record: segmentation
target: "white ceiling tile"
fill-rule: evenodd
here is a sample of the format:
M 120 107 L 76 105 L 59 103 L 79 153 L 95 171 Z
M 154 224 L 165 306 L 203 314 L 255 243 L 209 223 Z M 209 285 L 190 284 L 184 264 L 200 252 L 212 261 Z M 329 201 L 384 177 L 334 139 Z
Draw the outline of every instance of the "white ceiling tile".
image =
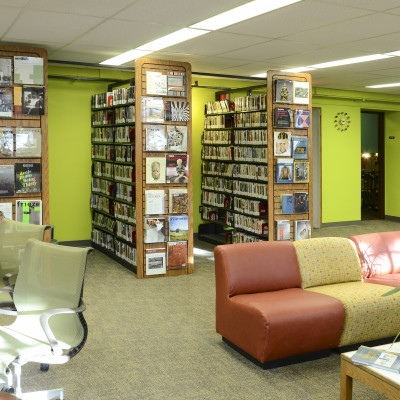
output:
M 29 0 L 11 0 L 13 1 L 7 0 L 0 0 L 0 6 L 6 6 L 21 7 L 19 8 L 26 6 L 27 3 L 29 3 Z
M 4 6 L 2 8 L 1 6 L 0 19 L 0 39 L 6 33 L 7 29 L 11 26 L 15 19 L 18 15 L 20 11 L 20 9 L 12 7 L 8 7 Z
M 398 7 L 399 3 L 398 0 L 354 0 L 348 1 L 350 0 L 319 0 L 325 2 L 334 3 L 340 6 L 349 6 L 367 10 L 383 11 L 388 10 L 392 8 Z
M 387 34 L 369 38 L 346 43 L 346 46 L 361 50 L 366 51 L 373 53 L 380 53 L 396 51 L 400 51 L 400 31 L 395 33 Z
M 47 41 L 50 38 L 57 42 L 69 42 L 102 21 L 102 19 L 95 17 L 39 11 L 31 11 L 25 10 L 14 23 L 4 38 L 4 40 L 24 39 L 28 38 L 39 43 Z
M 385 12 L 391 14 L 400 15 L 400 7 L 396 7 L 396 8 L 391 9 Z

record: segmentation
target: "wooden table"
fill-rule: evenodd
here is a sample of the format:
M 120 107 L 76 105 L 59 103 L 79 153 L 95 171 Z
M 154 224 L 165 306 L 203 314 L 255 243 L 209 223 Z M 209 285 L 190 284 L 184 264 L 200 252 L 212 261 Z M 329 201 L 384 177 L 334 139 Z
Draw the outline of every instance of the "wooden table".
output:
M 391 400 L 400 400 L 400 374 L 373 367 L 358 365 L 356 365 L 350 360 L 355 351 L 351 352 L 343 353 L 341 355 L 341 373 L 340 396 L 340 400 L 352 400 L 352 394 L 353 378 L 360 382 Z M 381 349 L 386 349 L 392 352 L 400 353 L 400 343 L 396 343 L 389 349 L 389 345 L 379 346 L 375 347 Z
M 21 399 L 14 396 L 14 395 L 6 393 L 7 392 L 0 392 L 0 400 L 19 400 Z

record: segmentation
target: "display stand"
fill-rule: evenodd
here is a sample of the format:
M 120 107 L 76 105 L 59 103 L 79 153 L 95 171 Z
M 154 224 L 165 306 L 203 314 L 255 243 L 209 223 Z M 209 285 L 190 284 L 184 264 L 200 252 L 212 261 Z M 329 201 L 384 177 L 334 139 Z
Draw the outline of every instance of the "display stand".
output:
M 5 85 L 0 82 L 0 89 L 11 88 L 14 94 L 13 99 L 14 103 L 13 108 L 13 113 L 11 117 L 0 116 L 0 127 L 10 127 L 13 131 L 13 147 L 11 156 L 0 155 L 0 165 L 14 165 L 18 163 L 40 163 L 41 171 L 41 192 L 26 193 L 15 193 L 11 196 L 0 195 L 0 203 L 8 203 L 12 202 L 12 210 L 13 218 L 16 219 L 16 202 L 19 200 L 41 200 L 42 204 L 42 224 L 49 224 L 49 190 L 48 167 L 48 119 L 47 115 L 48 103 L 47 87 L 48 67 L 47 51 L 41 48 L 37 48 L 13 46 L 0 46 L 0 58 L 10 59 L 12 67 L 12 78 L 9 84 Z M 14 76 L 14 56 L 18 56 L 39 58 L 43 58 L 43 84 L 21 84 L 15 83 Z M 32 157 L 28 156 L 16 156 L 16 132 L 17 128 L 41 128 L 41 155 Z M 43 115 L 28 115 L 26 111 L 21 108 L 25 115 L 15 113 L 19 100 L 15 101 L 15 95 L 20 96 L 28 87 L 33 88 L 44 88 L 44 104 L 39 107 L 43 109 Z M 47 233 L 45 240 L 49 241 L 51 239 Z
M 191 99 L 191 64 L 170 61 L 147 59 L 137 59 L 135 65 L 136 107 L 136 206 L 138 211 L 136 225 L 137 261 L 137 277 L 142 278 L 188 274 L 194 272 L 193 257 L 192 161 L 191 152 L 192 146 L 191 123 L 192 108 Z M 187 143 L 186 150 L 180 150 L 169 145 L 158 147 L 158 141 L 154 140 L 151 147 L 146 141 L 146 134 L 149 142 L 150 130 L 160 133 L 174 127 L 179 131 L 186 132 Z M 186 262 L 169 268 L 168 264 L 172 259 L 173 246 L 181 234 L 185 243 L 179 250 L 187 253 Z M 171 210 L 171 189 L 188 193 L 183 195 L 186 206 L 182 212 Z M 169 223 L 179 216 L 188 222 L 183 230 L 173 228 Z M 158 196 L 158 203 L 163 198 L 162 208 L 151 209 L 150 200 L 152 193 Z M 186 177 L 181 179 L 171 176 L 179 167 L 178 157 L 182 160 L 181 171 L 185 170 Z M 151 224 L 157 225 L 160 238 L 150 232 Z M 162 263 L 166 263 L 166 271 L 158 273 Z M 170 83 L 176 77 L 178 82 L 175 88 Z M 168 79 L 168 92 L 165 91 L 165 79 Z M 179 81 L 183 77 L 181 88 Z M 164 180 L 164 174 L 170 175 Z

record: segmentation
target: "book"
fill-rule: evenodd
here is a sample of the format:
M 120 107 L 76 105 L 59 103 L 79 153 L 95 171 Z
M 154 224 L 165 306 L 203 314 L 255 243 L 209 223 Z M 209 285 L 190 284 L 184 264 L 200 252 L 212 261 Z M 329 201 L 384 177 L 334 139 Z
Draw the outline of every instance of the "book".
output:
M 295 159 L 307 159 L 308 157 L 308 137 L 302 136 L 293 136 L 291 137 L 292 145 L 292 157 Z
M 15 193 L 41 193 L 41 163 L 15 163 Z
M 183 188 L 179 188 L 181 189 L 169 189 L 169 213 L 174 213 L 172 214 L 181 213 L 187 213 L 188 211 L 189 206 L 188 201 L 188 193 L 187 189 Z
M 166 101 L 165 104 L 165 120 L 168 121 L 173 121 L 188 122 L 190 118 L 190 113 L 189 102 L 181 101 Z
M 11 86 L 12 84 L 12 63 L 10 58 L 0 58 L 0 86 Z
M 21 158 L 26 157 L 41 157 L 41 128 L 27 128 L 17 127 L 16 130 L 16 147 L 15 152 L 16 156 Z
M 169 241 L 177 241 L 188 240 L 188 233 L 189 229 L 188 220 L 188 216 L 186 215 L 178 215 L 174 216 L 169 216 Z
M 310 89 L 309 88 L 309 82 L 297 81 L 293 81 L 293 103 L 300 104 L 309 104 Z
M 278 103 L 292 103 L 293 99 L 293 81 L 289 80 L 286 80 L 278 79 L 276 80 L 275 81 L 275 102 Z
M 0 165 L 0 197 L 7 197 L 14 196 L 14 165 Z
M 25 223 L 32 224 L 42 225 L 42 200 L 16 200 L 16 221 Z
M 152 249 L 145 249 L 146 271 L 146 275 L 151 275 L 166 274 L 166 253 L 165 248 L 156 248 Z
M 311 221 L 309 220 L 295 220 L 294 223 L 294 230 L 295 240 L 300 240 L 307 239 L 311 238 Z
M 154 243 L 165 242 L 166 237 L 165 236 L 165 218 L 161 217 L 155 218 L 144 218 L 144 243 Z
M 275 118 L 274 123 L 275 127 L 280 128 L 290 127 L 291 126 L 292 116 L 292 110 L 289 108 L 278 107 L 274 109 L 275 113 Z
M 400 355 L 386 350 L 381 350 L 364 346 L 360 346 L 351 358 L 352 362 L 355 364 L 370 366 L 397 373 L 400 373 Z
M 166 182 L 166 157 L 146 157 L 146 184 L 161 184 Z
M 166 183 L 188 183 L 188 173 L 189 175 L 188 166 L 189 156 L 186 154 L 170 154 L 166 156 Z
M 13 155 L 13 129 L 10 127 L 0 127 L 0 157 L 12 157 Z
M 13 90 L 14 94 L 13 92 L 14 114 L 17 115 L 22 115 L 22 86 L 14 86 Z
M 292 183 L 293 181 L 293 159 L 289 158 L 278 158 L 277 160 L 276 171 L 276 183 Z
M 165 129 L 165 125 L 146 125 L 145 129 L 146 135 L 146 151 L 165 151 L 166 149 L 167 141 Z
M 187 265 L 187 241 L 179 241 L 175 242 L 167 242 L 167 270 L 184 269 Z
M 170 151 L 183 151 L 183 152 L 187 151 L 187 126 L 171 125 L 167 125 L 167 150 Z
M 185 96 L 184 77 L 185 76 L 184 72 L 181 72 L 169 71 L 168 74 L 167 84 L 168 88 L 168 95 L 171 96 Z
M 3 214 L 3 216 L 4 218 L 13 219 L 13 214 L 12 210 L 13 206 L 12 202 L 3 202 L 5 203 L 0 203 L 0 210 Z
M 277 226 L 277 235 L 276 240 L 290 240 L 290 221 L 288 220 L 278 220 L 276 224 Z
M 291 214 L 294 212 L 293 195 L 291 194 L 283 194 L 279 197 L 281 197 L 281 206 L 282 204 L 281 210 L 282 214 Z
M 309 162 L 307 161 L 295 161 L 294 164 L 294 177 L 293 182 L 297 183 L 304 182 L 309 182 Z
M 310 128 L 310 110 L 306 109 L 297 109 L 295 110 L 294 123 L 294 127 L 298 129 L 306 129 Z
M 291 156 L 291 133 L 287 132 L 274 132 L 274 156 Z
M 164 214 L 165 212 L 165 194 L 164 190 L 145 190 L 145 214 L 149 215 L 152 214 Z
M 294 213 L 308 213 L 309 211 L 309 194 L 306 192 L 295 192 L 294 195 Z
M 43 58 L 37 57 L 14 56 L 14 83 L 17 84 L 40 85 L 44 85 L 44 75 Z
M 22 115 L 44 115 L 44 107 L 45 109 L 44 100 L 45 96 L 44 91 L 44 87 L 24 86 L 22 88 Z
M 1 88 L 0 86 L 0 117 L 12 117 L 13 115 L 13 89 L 10 87 L 5 87 Z
M 164 123 L 164 103 L 162 98 L 152 97 L 148 97 L 142 96 L 142 122 L 155 123 Z
M 167 81 L 167 75 L 163 75 L 161 72 L 153 71 L 146 71 L 146 94 L 151 95 L 157 95 L 164 96 L 168 94 Z

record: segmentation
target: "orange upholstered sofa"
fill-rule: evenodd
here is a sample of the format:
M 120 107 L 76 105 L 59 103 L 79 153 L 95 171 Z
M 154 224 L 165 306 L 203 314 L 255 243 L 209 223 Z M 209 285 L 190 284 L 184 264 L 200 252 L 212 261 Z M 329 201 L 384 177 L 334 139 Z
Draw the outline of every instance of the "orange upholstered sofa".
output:
M 366 254 L 373 254 L 373 247 L 378 246 L 381 261 L 388 259 L 383 256 L 386 242 L 391 253 L 397 253 L 400 249 L 396 248 L 394 237 L 400 238 L 400 232 L 393 232 L 377 237 L 361 235 L 350 238 L 330 238 L 310 239 L 293 242 L 278 241 L 223 245 L 215 247 L 216 301 L 216 331 L 231 345 L 265 367 L 277 360 L 290 360 L 295 357 L 353 344 L 394 336 L 400 328 L 400 317 L 388 317 L 398 305 L 399 299 L 394 296 L 381 297 L 389 290 L 387 286 L 366 284 L 361 271 L 360 254 L 364 257 L 361 264 L 371 266 L 372 261 Z M 390 270 L 395 274 L 400 273 L 400 262 Z M 379 328 L 378 318 L 384 323 L 384 328 Z

